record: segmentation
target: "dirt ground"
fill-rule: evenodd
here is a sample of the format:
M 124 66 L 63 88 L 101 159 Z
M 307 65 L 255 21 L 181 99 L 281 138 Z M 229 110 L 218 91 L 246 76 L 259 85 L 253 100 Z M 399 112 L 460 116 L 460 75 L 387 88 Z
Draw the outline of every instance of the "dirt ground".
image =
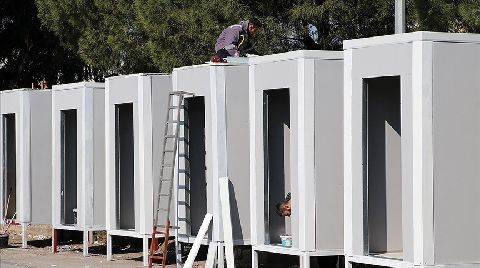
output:
M 51 225 L 33 225 L 28 227 L 28 249 L 21 249 L 21 226 L 15 225 L 10 227 L 9 248 L 0 249 L 0 268 L 21 267 L 143 267 L 141 243 L 129 243 L 129 240 L 123 239 L 118 241 L 118 245 L 113 247 L 113 256 L 114 260 L 110 262 L 106 262 L 106 237 L 105 232 L 96 232 L 94 235 L 94 242 L 89 248 L 90 257 L 83 257 L 82 253 L 81 232 L 64 234 L 59 243 L 57 254 L 53 254 L 51 244 L 52 244 L 51 237 L 52 232 Z M 199 261 L 193 267 L 203 267 L 205 262 Z M 176 266 L 172 264 L 166 267 L 172 268 Z M 162 265 L 156 265 L 157 268 Z

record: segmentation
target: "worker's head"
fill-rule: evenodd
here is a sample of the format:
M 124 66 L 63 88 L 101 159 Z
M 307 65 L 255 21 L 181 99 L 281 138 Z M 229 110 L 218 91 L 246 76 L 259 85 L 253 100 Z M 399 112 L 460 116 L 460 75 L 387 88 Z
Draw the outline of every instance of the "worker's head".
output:
M 261 22 L 256 18 L 250 18 L 248 21 L 248 29 L 247 29 L 249 34 L 251 35 L 255 35 L 255 34 L 259 27 L 260 28 L 262 27 Z
M 290 201 L 284 201 L 286 202 L 277 203 L 276 205 L 277 213 L 279 216 L 286 217 L 290 217 L 291 213 L 291 206 Z

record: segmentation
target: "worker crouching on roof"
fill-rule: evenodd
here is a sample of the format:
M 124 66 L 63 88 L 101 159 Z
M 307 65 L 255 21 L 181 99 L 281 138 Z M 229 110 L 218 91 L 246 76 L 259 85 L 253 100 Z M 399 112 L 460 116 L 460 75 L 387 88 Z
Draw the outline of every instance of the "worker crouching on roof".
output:
M 262 26 L 259 20 L 255 18 L 252 18 L 246 21 L 242 21 L 238 24 L 232 25 L 227 28 L 223 30 L 216 42 L 215 47 L 216 55 L 222 60 L 229 56 L 240 57 L 244 57 L 248 54 L 257 54 L 257 53 L 250 40 L 255 36 L 256 30 Z

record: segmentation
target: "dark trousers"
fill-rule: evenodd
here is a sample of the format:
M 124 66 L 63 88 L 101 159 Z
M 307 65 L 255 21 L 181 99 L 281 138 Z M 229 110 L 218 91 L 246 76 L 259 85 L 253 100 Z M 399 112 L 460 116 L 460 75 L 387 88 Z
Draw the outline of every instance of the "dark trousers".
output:
M 222 60 L 227 58 L 227 57 L 231 56 L 228 51 L 224 48 L 221 49 L 216 52 L 216 56 L 217 54 Z

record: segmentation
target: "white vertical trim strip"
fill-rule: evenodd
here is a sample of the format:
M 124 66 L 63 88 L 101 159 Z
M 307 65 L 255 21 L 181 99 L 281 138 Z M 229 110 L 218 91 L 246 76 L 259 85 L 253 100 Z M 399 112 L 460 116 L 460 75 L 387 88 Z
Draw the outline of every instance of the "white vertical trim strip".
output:
M 413 49 L 412 54 L 412 125 L 413 135 L 412 162 L 413 202 L 414 205 L 413 210 L 413 232 L 414 264 L 418 265 L 422 264 L 424 258 L 423 253 L 423 217 L 422 188 L 423 182 L 422 173 L 422 140 L 423 136 L 422 129 L 422 67 L 422 42 L 414 42 L 412 46 Z
M 153 219 L 153 203 L 154 197 L 152 174 L 153 174 L 152 155 L 152 115 L 151 102 L 152 98 L 151 89 L 151 76 L 144 76 L 142 75 L 138 77 L 138 85 L 139 123 L 138 127 L 139 147 L 139 160 L 140 166 L 139 171 L 140 175 L 138 179 L 140 192 L 143 195 L 140 198 L 140 234 L 151 234 Z
M 227 137 L 226 100 L 226 82 L 225 67 L 212 67 L 216 69 L 216 83 L 215 87 L 216 93 L 216 101 L 217 129 L 218 159 L 219 177 L 226 177 L 228 169 L 227 148 Z
M 139 210 L 138 214 L 134 213 L 139 216 L 138 220 L 135 220 L 135 228 L 141 234 L 146 232 L 146 212 L 147 208 L 145 202 L 147 198 L 145 191 L 145 180 L 147 175 L 146 152 L 146 133 L 148 133 L 146 119 L 146 93 L 144 89 L 144 77 L 139 75 L 137 82 L 137 111 L 138 127 L 136 130 L 134 122 L 134 137 L 137 129 L 137 138 L 133 139 L 138 141 L 138 161 L 136 166 L 138 171 L 134 174 L 135 186 L 139 189 L 135 189 L 134 196 L 138 198 L 139 207 L 135 206 L 135 210 Z M 135 122 L 135 113 L 133 119 Z
M 211 106 L 210 118 L 208 118 L 208 113 L 206 120 L 210 119 L 211 125 L 211 144 L 212 148 L 211 152 L 212 176 L 211 181 L 212 187 L 213 193 L 212 191 L 213 221 L 213 241 L 220 241 L 221 237 L 221 223 L 220 210 L 219 187 L 219 165 L 218 161 L 219 157 L 219 148 L 218 144 L 219 140 L 218 135 L 218 122 L 217 87 L 217 82 L 216 71 L 215 66 L 210 66 L 209 70 L 210 80 L 210 103 L 204 103 Z M 208 178 L 207 181 L 208 184 Z
M 17 119 L 22 122 L 20 129 L 21 130 L 15 134 L 20 136 L 20 146 L 16 148 L 20 148 L 19 154 L 21 159 L 18 163 L 17 170 L 20 169 L 20 176 L 16 178 L 21 180 L 21 186 L 18 192 L 20 192 L 20 209 L 16 209 L 20 211 L 19 219 L 21 223 L 29 223 L 31 220 L 31 151 L 30 153 L 31 145 L 31 141 L 30 137 L 31 133 L 30 125 L 31 119 L 31 99 L 30 92 L 25 91 L 21 93 L 21 113 L 18 114 L 22 117 Z
M 413 43 L 412 76 L 412 94 L 413 110 L 412 114 L 413 126 L 413 204 L 416 204 L 413 208 L 414 258 L 414 265 L 430 265 L 434 264 L 433 235 L 433 143 L 433 108 L 432 104 L 433 90 L 433 43 L 429 41 L 419 41 Z
M 433 105 L 432 101 L 433 95 L 433 43 L 429 41 L 413 42 L 412 76 L 413 84 L 413 114 L 414 125 L 413 147 L 414 153 L 413 157 L 414 173 L 413 177 L 414 219 L 414 264 L 430 265 L 434 263 L 434 257 L 433 244 L 434 240 L 433 231 L 433 137 Z
M 81 105 L 82 116 L 81 120 L 82 124 L 81 134 L 82 140 L 82 151 L 81 149 L 82 157 L 82 186 L 83 204 L 82 215 L 83 213 L 82 221 L 82 225 L 84 229 L 88 227 L 93 227 L 94 207 L 94 171 L 93 167 L 94 163 L 94 150 L 93 131 L 94 127 L 93 120 L 94 117 L 93 112 L 93 89 L 89 88 L 84 88 L 83 90 L 82 107 Z
M 434 259 L 434 207 L 433 168 L 433 100 L 433 42 L 424 42 L 423 51 L 423 85 L 423 136 L 422 141 L 423 139 L 423 176 L 424 180 L 423 189 L 423 196 L 424 234 L 424 241 L 429 241 L 429 243 L 424 245 L 424 265 L 434 265 Z
M 292 190 L 292 213 L 291 217 L 292 233 L 292 247 L 297 247 L 301 250 L 306 250 L 306 239 L 307 234 L 306 217 L 307 212 L 305 207 L 306 203 L 306 196 L 305 169 L 305 143 L 304 139 L 305 131 L 305 82 L 305 59 L 301 58 L 297 60 L 297 86 L 296 99 L 293 97 L 295 93 L 290 90 L 290 118 L 293 119 L 290 123 L 291 132 L 290 141 L 290 167 Z M 292 186 L 297 182 L 297 188 Z M 295 119 L 291 117 L 296 114 L 297 115 Z M 296 113 L 293 110 L 296 109 Z
M 110 133 L 111 129 L 110 130 L 111 122 L 112 118 L 110 114 L 111 109 L 110 104 L 110 83 L 109 79 L 106 79 L 105 84 L 105 106 L 105 149 L 105 191 L 105 207 L 106 211 L 105 224 L 106 230 L 110 230 L 114 228 L 115 218 L 115 203 L 114 199 L 115 191 L 115 180 L 111 178 L 111 168 L 112 154 L 110 154 L 110 149 L 111 145 L 115 143 L 115 137 L 112 138 Z M 111 236 L 107 234 L 107 260 L 110 258 L 111 260 Z M 113 128 L 112 130 L 114 133 L 115 131 Z M 109 255 L 109 249 L 110 251 L 110 257 Z
M 262 204 L 258 197 L 259 195 L 259 188 L 257 186 L 260 182 L 256 175 L 256 164 L 257 160 L 256 155 L 257 146 L 256 141 L 256 105 L 255 78 L 255 65 L 250 65 L 249 68 L 249 125 L 250 129 L 249 133 L 250 135 L 250 182 L 251 200 L 250 204 L 251 242 L 252 245 L 256 245 L 263 243 L 261 237 L 263 237 L 262 226 L 259 217 L 257 217 L 261 204 Z
M 298 110 L 297 117 L 298 126 L 297 133 L 298 137 L 297 141 L 297 175 L 292 177 L 292 179 L 298 178 L 298 186 L 298 219 L 299 249 L 304 250 L 315 250 L 315 213 L 311 213 L 315 208 L 315 203 L 311 201 L 315 199 L 315 189 L 314 182 L 315 178 L 314 165 L 314 71 L 314 59 L 298 59 L 298 97 L 296 106 Z
M 56 102 L 56 91 L 52 90 L 51 96 L 52 100 L 51 115 L 51 123 L 52 121 L 51 131 L 52 135 L 51 140 L 51 147 L 52 147 L 51 151 L 52 155 L 51 162 L 52 189 L 51 191 L 52 195 L 51 197 L 52 207 L 51 222 L 54 228 L 59 222 L 59 217 L 58 217 L 60 209 L 59 203 L 57 197 L 60 197 L 60 187 L 58 187 L 60 181 L 57 177 L 57 172 L 55 167 L 57 166 L 57 161 L 59 154 L 56 152 L 57 148 L 56 142 L 57 128 L 56 113 L 57 115 Z
M 215 191 L 219 194 L 218 199 L 219 206 L 221 202 L 221 197 L 220 193 L 221 189 L 220 181 L 221 177 L 228 177 L 228 166 L 227 139 L 227 131 L 226 108 L 226 82 L 225 67 L 211 67 L 216 70 L 215 85 L 215 90 L 216 94 L 211 96 L 215 96 L 217 123 L 217 140 L 213 142 L 217 144 L 217 157 L 213 160 L 218 162 L 218 189 Z M 224 224 L 222 223 L 224 218 L 220 217 L 223 207 L 220 206 L 218 209 L 220 221 L 219 240 L 222 241 L 226 239 L 223 235 L 226 232 L 223 229 Z
M 351 256 L 353 253 L 353 192 L 352 187 L 353 183 L 352 162 L 352 152 L 353 148 L 352 143 L 352 94 L 353 90 L 352 71 L 353 50 L 346 50 L 344 54 L 344 100 L 343 104 L 344 108 L 344 251 L 347 256 Z

